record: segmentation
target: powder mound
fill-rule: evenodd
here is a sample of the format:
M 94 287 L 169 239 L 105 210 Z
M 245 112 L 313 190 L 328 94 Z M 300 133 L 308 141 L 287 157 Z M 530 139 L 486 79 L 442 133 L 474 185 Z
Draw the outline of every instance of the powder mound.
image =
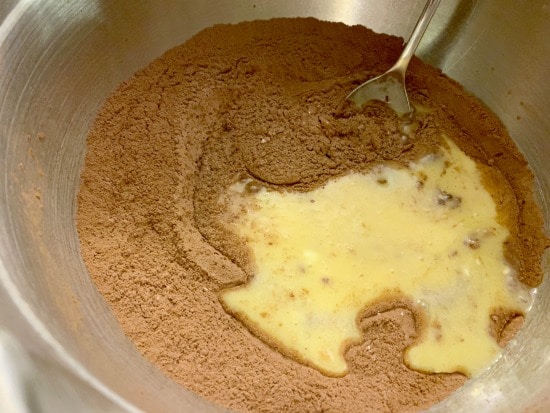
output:
M 178 383 L 219 404 L 238 411 L 269 412 L 311 412 L 316 411 L 389 412 L 422 410 L 446 397 L 466 380 L 459 374 L 424 374 L 408 369 L 403 362 L 403 351 L 416 335 L 415 315 L 401 302 L 362 317 L 359 322 L 366 340 L 344 354 L 351 371 L 344 377 L 333 379 L 277 353 L 224 311 L 217 297 L 222 289 L 245 282 L 252 271 L 246 247 L 221 223 L 225 208 L 218 200 L 225 189 L 239 179 L 250 178 L 274 190 L 307 191 L 348 172 L 367 170 L 381 160 L 404 164 L 438 148 L 443 132 L 464 151 L 478 161 L 503 221 L 512 232 L 506 247 L 507 258 L 525 284 L 535 287 L 541 280 L 540 258 L 548 242 L 542 231 L 542 217 L 532 197 L 532 174 L 499 120 L 475 98 L 439 71 L 413 59 L 407 81 L 412 100 L 431 109 L 418 115 L 419 127 L 408 139 L 402 139 L 397 118 L 382 104 L 373 104 L 361 112 L 339 110 L 344 96 L 361 82 L 388 69 L 400 53 L 402 39 L 375 33 L 364 27 L 322 22 L 309 18 L 260 21 L 210 27 L 160 57 L 123 84 L 107 99 L 90 132 L 79 194 L 77 223 L 84 261 L 99 290 L 108 301 L 121 326 L 143 355 Z M 504 343 L 517 326 L 513 315 L 500 313 L 495 309 L 495 335 Z

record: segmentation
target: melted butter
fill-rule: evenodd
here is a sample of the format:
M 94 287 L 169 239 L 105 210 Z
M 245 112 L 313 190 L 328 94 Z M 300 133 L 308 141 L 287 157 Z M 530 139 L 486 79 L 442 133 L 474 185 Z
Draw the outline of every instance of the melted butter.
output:
M 246 240 L 256 265 L 253 277 L 244 285 L 222 291 L 220 298 L 226 309 L 237 317 L 254 332 L 282 352 L 329 375 L 338 376 L 346 374 L 347 368 L 343 353 L 350 344 L 360 342 L 362 335 L 356 321 L 361 310 L 390 294 L 400 294 L 416 303 L 425 319 L 418 340 L 406 350 L 405 361 L 411 368 L 426 372 L 461 372 L 469 376 L 477 374 L 499 355 L 499 348 L 490 332 L 490 315 L 499 307 L 521 312 L 526 309 L 511 268 L 506 265 L 503 254 L 503 244 L 509 231 L 497 222 L 494 201 L 482 185 L 480 174 L 473 161 L 450 141 L 440 155 L 431 155 L 406 168 L 379 166 L 367 174 L 351 174 L 328 182 L 324 187 L 305 193 L 267 191 L 264 187 L 246 191 L 247 182 L 236 183 L 229 190 L 232 218 L 229 225 Z

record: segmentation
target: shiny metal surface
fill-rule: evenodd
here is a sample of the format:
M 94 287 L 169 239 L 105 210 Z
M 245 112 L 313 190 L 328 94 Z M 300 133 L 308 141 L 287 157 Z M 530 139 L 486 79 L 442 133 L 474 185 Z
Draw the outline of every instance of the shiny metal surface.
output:
M 408 36 L 425 1 L 371 0 L 234 1 L 230 0 L 195 1 L 177 0 L 127 2 L 120 0 L 3 0 L 0 4 L 0 328 L 8 332 L 10 339 L 0 341 L 0 354 L 18 354 L 13 360 L 25 360 L 6 378 L 55 395 L 77 411 L 114 411 L 217 412 L 222 410 L 171 382 L 140 356 L 120 330 L 115 319 L 89 279 L 81 260 L 75 226 L 75 199 L 84 152 L 86 133 L 101 103 L 116 85 L 166 50 L 182 42 L 202 28 L 217 23 L 283 16 L 308 16 L 370 26 L 373 30 Z M 417 53 L 452 76 L 479 97 L 500 116 L 529 161 L 537 177 L 538 193 L 546 219 L 550 223 L 550 117 L 547 113 L 550 98 L 550 0 L 447 0 L 440 6 Z M 472 381 L 432 410 L 436 412 L 479 411 L 506 412 L 550 410 L 550 283 L 548 279 L 540 286 L 535 303 L 523 329 L 489 370 Z M 44 411 L 58 411 L 51 400 L 45 402 Z M 47 385 L 28 377 L 51 377 Z
M 377 100 L 384 101 L 398 114 L 403 117 L 413 118 L 414 114 L 408 98 L 405 82 L 406 70 L 429 24 L 439 5 L 440 0 L 428 0 L 401 54 L 393 66 L 382 74 L 365 82 L 354 89 L 346 98 L 360 108 L 366 103 L 372 100 Z

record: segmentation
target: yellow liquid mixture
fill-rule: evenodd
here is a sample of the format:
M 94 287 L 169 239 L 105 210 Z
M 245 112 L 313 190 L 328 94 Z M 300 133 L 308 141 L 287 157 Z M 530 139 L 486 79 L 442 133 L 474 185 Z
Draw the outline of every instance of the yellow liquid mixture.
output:
M 362 341 L 362 334 L 357 325 L 358 314 L 366 307 L 390 295 L 401 295 L 416 304 L 425 318 L 417 342 L 406 350 L 405 361 L 410 368 L 426 372 L 461 372 L 469 376 L 477 374 L 498 356 L 500 349 L 490 331 L 490 317 L 497 308 L 525 312 L 528 293 L 517 282 L 503 255 L 503 245 L 509 231 L 498 223 L 495 203 L 485 188 L 475 163 L 448 139 L 440 154 L 428 156 L 406 168 L 380 164 L 367 174 L 353 173 L 327 182 L 324 186 L 306 193 L 269 191 L 263 188 L 253 194 L 245 188 L 251 181 L 235 183 L 227 193 L 229 226 L 247 242 L 256 271 L 246 284 L 222 291 L 220 298 L 225 308 L 266 341 L 284 353 L 329 375 L 338 376 L 347 374 L 347 365 L 343 355 L 349 344 Z

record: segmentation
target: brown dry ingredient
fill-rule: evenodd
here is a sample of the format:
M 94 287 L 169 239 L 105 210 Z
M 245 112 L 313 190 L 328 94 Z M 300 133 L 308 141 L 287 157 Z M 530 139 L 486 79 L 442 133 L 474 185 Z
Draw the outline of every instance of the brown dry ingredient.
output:
M 375 104 L 356 114 L 352 109 L 337 110 L 346 94 L 360 82 L 387 69 L 399 55 L 403 40 L 375 33 L 363 27 L 305 19 L 280 19 L 217 26 L 204 30 L 183 45 L 169 51 L 118 88 L 103 106 L 88 137 L 88 149 L 78 201 L 78 226 L 84 259 L 97 287 L 110 304 L 124 331 L 135 343 L 144 356 L 180 384 L 217 403 L 241 411 L 266 412 L 360 412 L 409 411 L 427 407 L 447 396 L 466 380 L 459 374 L 427 375 L 407 369 L 402 361 L 404 348 L 415 340 L 417 319 L 401 302 L 381 304 L 358 319 L 366 340 L 345 352 L 351 373 L 342 378 L 329 378 L 272 350 L 223 310 L 216 295 L 222 288 L 246 281 L 249 263 L 245 247 L 220 224 L 219 196 L 226 186 L 247 175 L 262 185 L 304 192 L 335 176 L 368 169 L 377 161 L 407 162 L 437 149 L 443 132 L 480 163 L 487 183 L 497 202 L 501 219 L 512 231 L 505 252 L 526 285 L 535 286 L 541 281 L 540 259 L 547 242 L 542 230 L 542 218 L 532 198 L 532 176 L 524 160 L 493 113 L 438 70 L 413 59 L 407 81 L 412 99 L 433 110 L 418 116 L 420 127 L 407 139 L 403 139 L 396 116 L 382 104 Z M 510 338 L 503 327 L 518 324 L 512 315 L 495 309 L 495 335 L 504 342 Z

